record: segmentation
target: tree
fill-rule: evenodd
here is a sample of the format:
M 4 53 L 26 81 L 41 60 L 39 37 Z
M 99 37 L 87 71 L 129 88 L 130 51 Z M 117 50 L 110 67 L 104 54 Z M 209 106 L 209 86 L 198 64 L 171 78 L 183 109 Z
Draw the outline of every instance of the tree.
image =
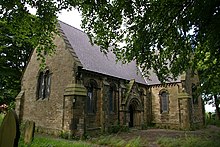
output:
M 161 81 L 167 80 L 171 77 L 176 77 L 188 69 L 197 70 L 199 74 L 201 85 L 200 92 L 204 93 L 207 97 L 215 99 L 216 109 L 220 119 L 219 105 L 220 79 L 220 55 L 219 57 L 220 49 L 220 0 L 169 0 L 165 1 L 151 0 L 129 0 L 121 1 L 123 0 L 101 1 L 102 0 L 90 3 L 87 1 L 81 4 L 79 8 L 82 12 L 83 16 L 83 27 L 90 37 L 92 42 L 101 46 L 104 51 L 108 51 L 108 46 L 116 46 L 113 50 L 119 59 L 128 62 L 135 60 L 145 73 L 148 73 L 149 69 L 153 69 L 156 73 Z M 120 42 L 124 42 L 125 44 L 122 48 Z
M 200 80 L 202 83 L 202 91 L 204 99 L 208 104 L 213 104 L 215 106 L 216 110 L 216 114 L 218 119 L 220 120 L 220 92 L 219 88 L 220 88 L 219 84 L 220 76 L 220 65 L 215 65 L 215 61 L 213 66 L 213 63 L 209 63 L 211 68 L 208 69 L 207 70 L 205 64 L 200 70 L 199 68 L 200 74 Z
M 21 37 L 14 32 L 13 31 L 12 26 L 5 21 L 0 21 L 0 35 L 1 33 L 0 40 L 0 91 L 0 104 L 4 103 L 5 104 L 9 104 L 14 101 L 15 96 L 20 92 L 21 83 L 21 79 L 22 73 L 28 61 L 28 59 L 34 47 L 34 44 L 27 39 L 23 38 L 19 38 Z M 32 34 L 28 35 L 32 37 Z M 26 32 L 29 29 L 27 28 Z
M 49 0 L 45 1 L 41 0 L 14 0 L 11 2 L 4 0 L 1 3 L 2 9 L 1 13 L 3 18 L 9 20 L 15 24 L 25 17 L 28 12 L 26 8 L 27 4 L 37 9 L 36 15 L 38 19 L 34 25 L 38 30 L 35 36 L 38 39 L 32 39 L 38 43 L 38 49 L 39 57 L 43 58 L 43 50 L 51 51 L 55 48 L 52 42 L 53 32 L 56 32 L 56 15 L 60 10 L 75 7 L 81 11 L 83 17 L 82 26 L 91 39 L 91 42 L 100 46 L 103 52 L 107 52 L 109 46 L 114 46 L 113 51 L 117 56 L 118 60 L 122 60 L 128 62 L 135 60 L 144 72 L 148 74 L 149 69 L 153 69 L 161 81 L 165 81 L 172 77 L 176 77 L 183 72 L 189 69 L 196 70 L 200 73 L 201 80 L 204 89 L 209 84 L 209 93 L 214 93 L 216 88 L 210 86 L 214 84 L 220 87 L 217 81 L 220 78 L 214 75 L 220 71 L 217 68 L 219 64 L 220 42 L 220 0 L 161 0 L 98 0 L 94 1 L 88 0 L 56 0 L 58 1 Z M 31 20 L 25 20 L 26 24 L 30 24 Z M 21 26 L 25 26 L 23 23 Z M 13 19 L 8 19 L 12 17 Z M 214 69 L 214 71 L 209 69 Z
M 206 59 L 208 64 L 213 62 L 213 58 L 216 59 L 216 65 L 219 61 L 219 41 L 220 36 L 219 29 L 220 18 L 219 14 L 220 6 L 220 0 L 215 0 L 211 1 L 205 0 L 201 1 L 197 0 L 170 0 L 166 1 L 146 0 L 137 0 L 139 1 L 127 0 L 123 1 L 117 0 L 111 1 L 96 1 L 86 4 L 86 2 L 82 4 L 79 9 L 82 11 L 83 17 L 83 27 L 94 41 L 92 42 L 101 46 L 106 51 L 108 46 L 115 46 L 114 51 L 119 59 L 129 62 L 135 59 L 145 72 L 152 68 L 153 68 L 161 80 L 166 79 L 171 73 L 175 77 L 190 67 L 198 68 L 198 63 L 202 61 L 206 58 L 205 54 L 209 53 L 211 57 Z M 120 46 L 120 42 L 127 44 L 123 47 Z
M 0 66 L 0 103 L 4 103 L 9 104 L 14 101 L 15 97 L 19 93 L 21 86 L 21 77 L 27 63 L 30 55 L 35 47 L 37 47 L 38 58 L 42 61 L 42 68 L 44 64 L 45 65 L 44 53 L 51 54 L 54 48 L 53 39 L 53 33 L 56 33 L 56 26 L 57 22 L 56 17 L 56 9 L 53 5 L 49 5 L 53 2 L 37 1 L 21 1 L 19 0 L 9 1 L 4 0 L 0 2 Z M 34 16 L 29 13 L 27 9 L 27 4 L 38 7 L 37 16 Z M 47 5 L 50 8 L 46 8 Z
M 53 39 L 54 33 L 57 33 L 56 27 L 57 23 L 57 19 L 56 15 L 59 10 L 59 8 L 55 5 L 59 5 L 60 9 L 64 7 L 64 5 L 59 4 L 50 0 L 45 0 L 47 1 L 41 0 L 11 0 L 13 1 L 6 0 L 2 0 L 0 3 L 0 20 L 6 24 L 3 28 L 4 30 L 4 27 L 8 27 L 20 40 L 27 40 L 33 44 L 37 44 L 37 51 L 39 59 L 41 59 L 43 64 L 45 61 L 44 57 L 45 51 L 48 55 L 52 53 L 55 47 L 53 43 Z M 37 9 L 36 16 L 34 17 L 32 16 L 27 8 L 29 6 Z

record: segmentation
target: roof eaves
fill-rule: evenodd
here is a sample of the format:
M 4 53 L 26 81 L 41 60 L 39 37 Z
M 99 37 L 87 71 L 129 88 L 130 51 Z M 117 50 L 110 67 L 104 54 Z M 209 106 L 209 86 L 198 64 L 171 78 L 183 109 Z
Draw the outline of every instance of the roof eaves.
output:
M 62 29 L 59 23 L 57 25 L 58 31 L 59 29 L 60 34 L 63 39 L 65 43 L 66 47 L 69 51 L 75 60 L 77 65 L 83 67 L 83 66 L 75 52 L 70 43 L 68 39 Z

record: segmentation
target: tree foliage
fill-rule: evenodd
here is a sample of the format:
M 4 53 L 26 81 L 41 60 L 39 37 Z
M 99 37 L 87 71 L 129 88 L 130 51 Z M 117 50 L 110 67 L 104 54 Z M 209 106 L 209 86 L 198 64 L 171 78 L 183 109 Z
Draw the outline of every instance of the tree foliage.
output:
M 9 24 L 5 21 L 1 20 L 0 23 L 0 35 L 1 33 L 0 40 L 0 91 L 0 103 L 3 103 L 10 104 L 10 102 L 14 101 L 14 99 L 20 90 L 22 71 L 23 71 L 27 63 L 29 57 L 34 47 L 34 44 L 27 39 L 24 39 L 29 36 L 25 36 L 25 38 L 21 38 L 23 37 L 16 34 L 13 30 L 11 24 Z M 29 34 L 30 38 L 33 34 Z
M 156 73 L 161 81 L 167 80 L 172 77 L 176 77 L 183 72 L 190 68 L 198 71 L 203 88 L 206 92 L 214 95 L 219 93 L 219 86 L 218 82 L 220 77 L 219 59 L 220 47 L 220 0 L 97 0 L 93 1 L 89 0 L 27 0 L 2 0 L 0 4 L 1 8 L 0 13 L 1 20 L 5 21 L 12 26 L 13 32 L 21 38 L 29 39 L 39 46 L 37 50 L 39 58 L 43 59 L 44 51 L 50 52 L 54 49 L 53 38 L 53 33 L 56 32 L 56 14 L 63 9 L 70 9 L 74 7 L 78 9 L 82 12 L 82 27 L 91 39 L 91 42 L 99 45 L 104 52 L 108 51 L 108 46 L 114 46 L 113 51 L 117 56 L 118 60 L 122 60 L 128 62 L 135 60 L 145 73 L 148 74 L 149 69 L 153 69 Z M 29 13 L 27 9 L 27 5 L 37 9 L 36 18 L 34 21 L 29 17 Z M 32 37 L 24 38 L 29 35 L 29 31 L 26 31 L 26 27 L 33 25 L 35 30 Z
M 20 90 L 21 84 L 21 77 L 30 55 L 33 49 L 37 46 L 38 59 L 42 61 L 43 66 L 45 61 L 44 55 L 45 53 L 49 54 L 53 52 L 54 47 L 53 40 L 53 33 L 56 33 L 56 25 L 57 21 L 56 18 L 57 8 L 53 5 L 57 4 L 49 1 L 32 1 L 14 0 L 10 1 L 6 0 L 2 0 L 0 3 L 0 68 L 0 103 L 4 103 L 8 104 L 14 101 L 14 99 Z M 36 15 L 36 16 L 31 15 L 28 10 L 27 7 L 28 4 L 38 9 Z
M 213 64 L 218 65 L 219 59 L 219 55 L 220 21 L 220 0 L 210 0 L 170 0 L 166 1 L 162 0 L 140 0 L 136 1 L 130 0 L 123 0 L 101 1 L 103 0 L 91 3 L 88 1 L 83 3 L 80 8 L 83 15 L 83 27 L 93 40 L 105 50 L 106 50 L 109 45 L 117 46 L 114 50 L 118 58 L 128 62 L 135 59 L 146 73 L 149 69 L 153 68 L 160 78 L 162 80 L 168 78 L 171 72 L 175 77 L 177 76 L 191 67 L 196 68 L 202 68 L 201 66 L 205 65 L 207 69 L 214 66 Z M 121 47 L 120 42 L 124 42 L 125 46 Z M 206 54 L 210 55 L 208 59 Z
M 135 0 L 120 0 L 104 1 L 101 0 L 92 2 L 87 1 L 81 4 L 79 8 L 82 12 L 83 16 L 83 26 L 82 26 L 92 39 L 93 43 L 100 45 L 105 52 L 108 46 L 116 46 L 113 50 L 119 59 L 128 62 L 135 60 L 145 73 L 148 73 L 149 69 L 153 69 L 156 73 L 161 81 L 167 80 L 171 77 L 176 77 L 188 69 L 197 70 L 199 74 L 200 81 L 202 86 L 201 91 L 206 96 L 205 100 L 209 100 L 215 97 L 217 101 L 215 99 L 216 108 L 218 107 L 220 88 L 220 55 L 220 0 Z M 119 43 L 123 41 L 124 47 Z

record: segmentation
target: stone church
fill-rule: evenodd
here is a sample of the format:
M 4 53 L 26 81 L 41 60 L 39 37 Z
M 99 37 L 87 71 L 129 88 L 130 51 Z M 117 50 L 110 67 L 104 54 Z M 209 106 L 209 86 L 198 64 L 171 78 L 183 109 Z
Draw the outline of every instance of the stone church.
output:
M 46 131 L 56 134 L 63 130 L 75 134 L 95 132 L 106 132 L 110 128 L 118 125 L 132 128 L 143 129 L 149 126 L 154 126 L 160 128 L 181 129 L 186 130 L 203 127 L 204 121 L 204 109 L 201 97 L 194 94 L 198 80 L 195 75 L 187 72 L 174 81 L 167 81 L 165 85 L 161 84 L 156 75 L 152 72 L 148 78 L 143 77 L 141 72 L 134 61 L 128 64 L 116 63 L 115 55 L 111 52 L 106 55 L 101 52 L 98 46 L 90 44 L 89 39 L 85 33 L 69 25 L 59 21 L 58 28 L 61 34 L 56 36 L 54 41 L 57 47 L 53 56 L 46 56 L 46 67 L 43 71 L 39 67 L 39 63 L 36 52 L 34 51 L 23 75 L 21 92 L 16 98 L 16 110 L 20 120 L 24 122 L 30 120 L 35 122 L 37 130 Z

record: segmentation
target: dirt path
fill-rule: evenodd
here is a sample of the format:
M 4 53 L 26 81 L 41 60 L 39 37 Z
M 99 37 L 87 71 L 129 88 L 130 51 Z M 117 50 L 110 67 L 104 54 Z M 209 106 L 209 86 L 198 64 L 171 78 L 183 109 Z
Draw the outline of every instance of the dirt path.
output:
M 158 138 L 163 137 L 180 138 L 180 137 L 191 136 L 208 137 L 213 137 L 212 135 L 216 133 L 220 133 L 220 128 L 213 126 L 209 126 L 206 128 L 201 130 L 191 131 L 180 131 L 176 130 L 158 129 L 138 130 L 132 130 L 129 132 L 122 132 L 116 135 L 119 137 L 125 140 L 130 140 L 134 138 L 140 137 L 142 141 L 142 145 L 144 146 L 153 147 L 159 147 L 159 146 L 156 142 Z

